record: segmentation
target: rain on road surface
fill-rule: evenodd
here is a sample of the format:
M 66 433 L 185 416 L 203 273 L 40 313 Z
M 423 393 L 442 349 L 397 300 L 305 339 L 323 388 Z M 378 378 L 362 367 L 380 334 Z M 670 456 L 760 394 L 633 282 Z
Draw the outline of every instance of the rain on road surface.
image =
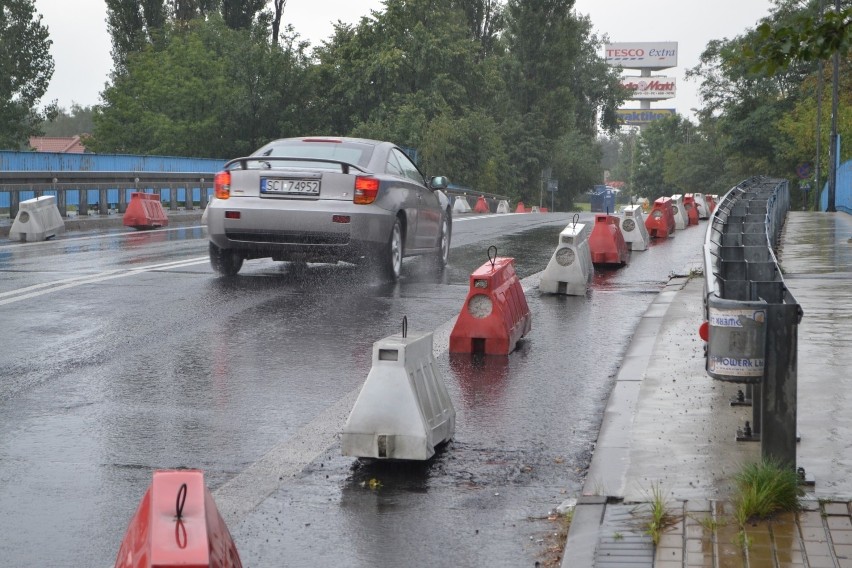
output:
M 112 565 L 126 527 L 156 468 L 202 468 L 246 566 L 532 565 L 547 554 L 559 525 L 546 519 L 548 511 L 580 490 L 614 375 L 639 318 L 670 275 L 700 265 L 704 223 L 632 255 L 629 267 L 597 273 L 586 297 L 541 296 L 537 289 L 538 274 L 546 265 L 569 214 L 531 214 L 455 220 L 450 268 L 441 276 L 419 259 L 406 260 L 400 283 L 379 283 L 350 265 L 312 265 L 299 269 L 269 261 L 250 261 L 234 280 L 215 277 L 206 260 L 206 235 L 200 226 L 148 232 L 71 235 L 45 243 L 0 245 L 0 346 L 0 509 L 0 565 L 23 566 Z M 370 368 L 372 343 L 398 331 L 405 315 L 411 331 L 434 331 L 438 362 L 458 414 L 455 440 L 425 464 L 364 463 L 340 455 L 338 433 Z M 467 293 L 469 274 L 484 262 L 489 245 L 515 260 L 533 317 L 532 331 L 511 356 L 475 361 L 446 353 L 449 331 Z

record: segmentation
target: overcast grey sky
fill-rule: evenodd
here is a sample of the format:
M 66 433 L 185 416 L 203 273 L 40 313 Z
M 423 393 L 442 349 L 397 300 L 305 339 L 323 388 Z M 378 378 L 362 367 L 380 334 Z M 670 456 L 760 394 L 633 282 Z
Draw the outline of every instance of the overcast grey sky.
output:
M 711 39 L 731 38 L 742 33 L 767 14 L 772 4 L 770 0 L 717 0 L 710 2 L 695 0 L 656 0 L 652 2 L 639 2 L 635 0 L 576 0 L 576 11 L 590 16 L 597 33 L 607 34 L 612 42 L 674 41 L 679 43 L 678 68 L 660 73 L 677 79 L 677 97 L 671 100 L 651 103 L 653 108 L 675 108 L 682 114 L 693 117 L 692 109 L 700 106 L 696 83 L 684 81 L 685 70 L 697 64 L 700 53 Z M 36 10 L 43 15 L 53 43 L 51 51 L 55 62 L 55 71 L 43 103 L 56 99 L 62 107 L 69 108 L 73 101 L 85 106 L 100 103 L 99 94 L 103 89 L 111 69 L 110 42 L 105 23 L 106 9 L 104 0 L 35 0 Z M 356 22 L 363 16 L 383 7 L 383 0 L 288 0 L 283 20 L 293 25 L 301 35 L 314 45 L 331 35 L 333 21 Z M 630 103 L 625 106 L 638 107 L 639 103 Z

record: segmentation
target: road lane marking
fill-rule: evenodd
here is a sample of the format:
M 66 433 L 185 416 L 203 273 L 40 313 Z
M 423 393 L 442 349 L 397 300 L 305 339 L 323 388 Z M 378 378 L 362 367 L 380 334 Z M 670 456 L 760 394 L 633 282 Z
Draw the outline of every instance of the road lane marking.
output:
M 349 392 L 318 415 L 294 434 L 273 448 L 257 461 L 218 488 L 213 493 L 218 507 L 227 525 L 234 526 L 243 520 L 268 497 L 296 476 L 307 466 L 336 444 L 362 387 L 363 383 Z M 437 359 L 448 351 L 450 336 L 458 316 L 455 316 L 433 331 L 433 353 Z M 525 295 L 540 283 L 541 271 L 521 280 Z
M 0 293 L 0 306 L 5 305 L 64 290 L 87 284 L 97 283 L 105 281 L 154 271 L 188 267 L 209 262 L 209 257 L 205 256 L 158 264 L 134 267 L 129 269 L 113 270 L 92 275 L 76 277 L 45 283 L 30 286 L 16 290 Z

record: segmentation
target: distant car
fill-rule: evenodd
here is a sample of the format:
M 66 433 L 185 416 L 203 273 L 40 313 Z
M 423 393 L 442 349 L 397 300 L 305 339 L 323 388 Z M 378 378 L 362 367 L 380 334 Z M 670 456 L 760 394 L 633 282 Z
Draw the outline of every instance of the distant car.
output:
M 388 142 L 350 138 L 311 137 L 281 139 L 268 143 L 250 156 L 230 160 L 215 178 L 215 198 L 208 206 L 207 217 L 211 266 L 221 274 L 229 277 L 237 274 L 245 259 L 268 258 L 279 261 L 368 263 L 379 268 L 386 277 L 394 280 L 399 277 L 403 257 L 414 255 L 431 255 L 440 269 L 448 263 L 452 226 L 451 203 L 443 191 L 449 184 L 444 176 L 433 177 L 428 181 L 400 147 Z

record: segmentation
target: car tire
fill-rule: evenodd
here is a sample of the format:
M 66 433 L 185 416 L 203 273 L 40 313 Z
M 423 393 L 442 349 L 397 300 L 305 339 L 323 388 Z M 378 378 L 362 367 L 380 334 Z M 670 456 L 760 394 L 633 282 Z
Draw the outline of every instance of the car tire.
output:
M 384 250 L 381 255 L 379 261 L 379 268 L 383 277 L 389 280 L 394 281 L 398 280 L 400 276 L 404 249 L 402 225 L 400 219 L 396 218 Z
M 441 227 L 438 239 L 437 248 L 434 257 L 435 263 L 438 269 L 442 270 L 447 266 L 449 258 L 452 229 L 449 210 L 441 217 Z
M 218 273 L 223 276 L 229 277 L 234 276 L 238 273 L 243 263 L 243 259 L 238 253 L 220 248 L 211 242 L 209 246 L 210 262 L 213 269 Z

